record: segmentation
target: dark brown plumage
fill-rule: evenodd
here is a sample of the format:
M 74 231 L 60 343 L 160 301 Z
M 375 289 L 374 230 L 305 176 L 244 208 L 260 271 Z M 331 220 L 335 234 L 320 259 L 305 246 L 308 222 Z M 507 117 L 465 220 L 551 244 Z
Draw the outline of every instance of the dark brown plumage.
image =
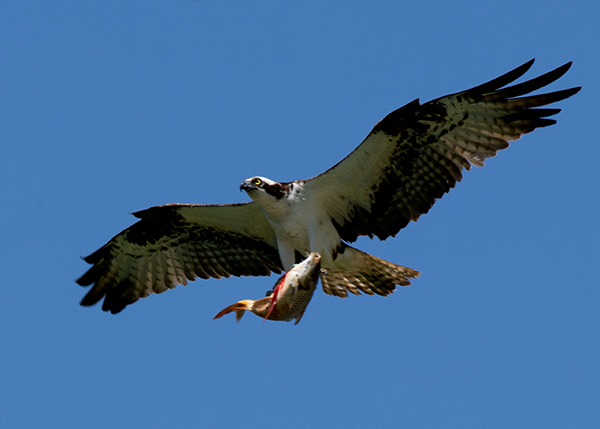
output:
M 383 240 L 395 235 L 411 221 L 415 221 L 423 214 L 427 213 L 433 204 L 461 180 L 463 168 L 469 170 L 472 165 L 483 166 L 485 159 L 495 156 L 498 151 L 509 147 L 508 143 L 537 128 L 555 124 L 556 120 L 547 118 L 558 113 L 560 109 L 537 108 L 570 97 L 579 91 L 580 87 L 543 94 L 518 98 L 553 82 L 562 76 L 571 66 L 570 62 L 552 71 L 531 80 L 502 89 L 506 85 L 521 77 L 533 65 L 533 59 L 518 68 L 486 83 L 458 93 L 449 95 L 421 104 L 416 100 L 390 113 L 376 125 L 362 144 L 343 160 L 330 169 L 307 182 L 306 187 L 344 187 L 348 189 L 347 200 L 352 201 L 352 194 L 368 193 L 369 201 L 355 201 L 348 204 L 349 216 L 345 219 L 332 218 L 343 241 L 354 242 L 360 235 L 375 236 Z M 361 158 L 359 152 L 365 149 L 372 151 L 377 146 L 390 146 L 390 155 L 373 167 L 382 173 L 366 180 L 356 181 L 356 166 L 347 161 Z

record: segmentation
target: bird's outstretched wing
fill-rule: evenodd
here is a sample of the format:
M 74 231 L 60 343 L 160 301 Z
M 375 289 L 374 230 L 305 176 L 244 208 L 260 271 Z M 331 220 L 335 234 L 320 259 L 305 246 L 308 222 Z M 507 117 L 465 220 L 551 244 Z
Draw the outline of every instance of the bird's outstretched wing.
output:
M 503 88 L 523 75 L 533 65 L 531 61 L 491 81 L 462 92 L 445 96 L 423 104 L 416 100 L 389 114 L 377 124 L 363 142 L 349 155 L 329 170 L 305 182 L 304 186 L 318 205 L 325 207 L 342 238 L 351 242 L 361 235 L 377 236 L 381 239 L 393 236 L 411 221 L 416 221 L 420 215 L 427 213 L 433 204 L 461 180 L 463 168 L 469 170 L 471 165 L 482 166 L 486 158 L 495 156 L 497 151 L 508 147 L 508 143 L 537 128 L 552 125 L 557 121 L 547 118 L 558 113 L 560 109 L 538 108 L 574 95 L 581 88 L 574 88 L 538 95 L 524 96 L 557 80 L 570 68 L 571 62 L 531 80 Z
M 268 276 L 272 272 L 281 273 L 282 269 L 274 232 L 257 204 L 253 203 L 224 205 L 186 205 L 172 204 L 150 208 L 134 214 L 140 221 L 118 234 L 105 245 L 84 259 L 93 266 L 76 282 L 83 286 L 94 285 L 80 303 L 85 306 L 93 305 L 104 297 L 102 310 L 117 313 L 130 304 L 152 293 L 161 293 L 180 284 L 186 285 L 188 280 L 199 278 L 217 278 L 235 276 Z

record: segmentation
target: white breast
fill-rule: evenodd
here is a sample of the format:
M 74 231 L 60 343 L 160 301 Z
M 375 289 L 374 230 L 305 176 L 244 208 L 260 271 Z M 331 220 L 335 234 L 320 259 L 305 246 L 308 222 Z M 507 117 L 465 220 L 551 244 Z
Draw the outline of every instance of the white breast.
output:
M 276 207 L 262 207 L 276 234 L 280 256 L 285 269 L 289 270 L 295 261 L 295 251 L 302 253 L 317 252 L 322 255 L 324 265 L 329 265 L 333 263 L 332 253 L 340 243 L 340 237 L 323 207 L 315 204 L 315 199 L 310 196 L 309 191 L 303 188 L 301 184 L 294 183 L 292 191 L 288 197 L 277 201 Z

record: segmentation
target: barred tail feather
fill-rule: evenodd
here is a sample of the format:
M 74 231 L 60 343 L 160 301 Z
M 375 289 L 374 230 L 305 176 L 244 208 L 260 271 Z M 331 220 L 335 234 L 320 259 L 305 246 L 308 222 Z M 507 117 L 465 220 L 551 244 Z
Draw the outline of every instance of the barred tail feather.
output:
M 359 296 L 361 292 L 370 295 L 376 295 L 386 296 L 394 292 L 397 285 L 404 286 L 410 285 L 410 280 L 421 275 L 418 271 L 402 266 L 390 262 L 366 253 L 349 246 L 346 246 L 342 258 L 337 258 L 335 268 L 327 268 L 325 273 L 320 276 L 324 293 L 344 298 L 348 297 L 348 292 Z

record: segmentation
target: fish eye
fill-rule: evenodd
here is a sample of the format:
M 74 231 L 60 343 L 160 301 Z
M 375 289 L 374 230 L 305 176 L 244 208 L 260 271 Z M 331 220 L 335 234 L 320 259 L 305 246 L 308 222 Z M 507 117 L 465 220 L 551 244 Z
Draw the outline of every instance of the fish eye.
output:
M 257 186 L 261 185 L 262 184 L 262 180 L 259 178 L 254 178 L 252 181 L 253 184 Z

